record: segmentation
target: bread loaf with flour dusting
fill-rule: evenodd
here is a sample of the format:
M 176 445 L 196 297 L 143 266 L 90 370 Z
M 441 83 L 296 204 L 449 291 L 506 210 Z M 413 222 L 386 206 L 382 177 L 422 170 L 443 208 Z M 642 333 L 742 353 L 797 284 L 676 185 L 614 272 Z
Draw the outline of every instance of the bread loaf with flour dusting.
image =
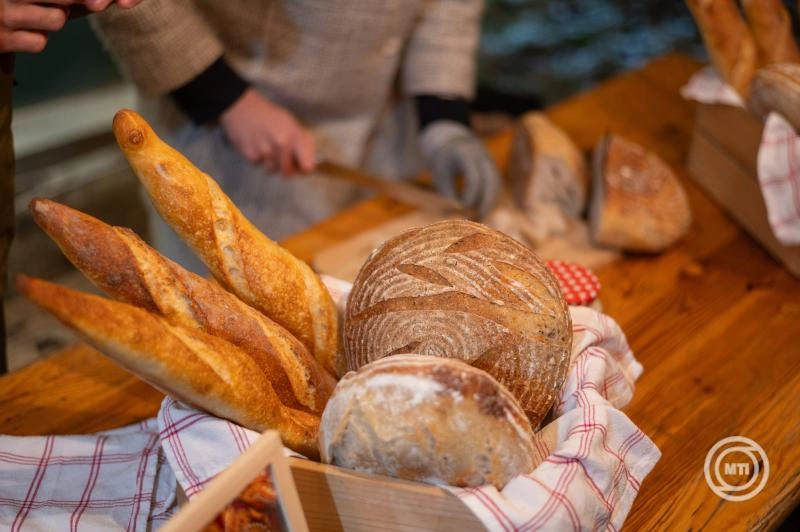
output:
M 465 487 L 491 484 L 500 489 L 514 476 L 532 471 L 535 465 L 535 451 L 530 423 L 512 395 L 487 373 L 456 360 L 416 355 L 398 354 L 376 361 L 348 374 L 340 381 L 323 414 L 319 433 L 321 459 L 325 462 L 366 472 L 431 483 Z
M 448 220 L 408 231 L 386 242 L 372 253 L 359 272 L 348 301 L 344 327 L 344 351 L 349 369 L 354 370 L 374 360 L 397 353 L 412 353 L 459 359 L 486 371 L 508 388 L 518 401 L 534 426 L 538 425 L 553 404 L 567 372 L 572 338 L 571 322 L 568 309 L 553 275 L 530 249 L 509 237 L 482 225 L 462 220 Z

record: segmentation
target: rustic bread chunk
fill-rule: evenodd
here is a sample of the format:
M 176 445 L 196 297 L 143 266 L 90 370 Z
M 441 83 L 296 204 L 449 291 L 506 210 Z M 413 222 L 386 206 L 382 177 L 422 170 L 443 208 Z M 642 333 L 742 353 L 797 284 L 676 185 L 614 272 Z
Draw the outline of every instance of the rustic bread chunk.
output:
M 682 186 L 673 172 L 660 158 L 636 144 L 615 135 L 607 135 L 595 149 L 593 195 L 590 210 L 590 221 L 593 239 L 596 243 L 628 251 L 645 252 L 660 252 L 676 241 L 688 231 L 691 223 L 691 214 L 687 198 Z

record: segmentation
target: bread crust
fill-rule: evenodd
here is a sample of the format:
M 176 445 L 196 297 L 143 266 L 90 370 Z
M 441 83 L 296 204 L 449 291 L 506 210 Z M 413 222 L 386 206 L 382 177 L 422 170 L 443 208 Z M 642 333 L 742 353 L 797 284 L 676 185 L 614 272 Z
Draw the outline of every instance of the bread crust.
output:
M 513 395 L 487 373 L 458 360 L 416 355 L 398 354 L 375 361 L 347 375 L 341 380 L 322 417 L 320 428 L 320 452 L 323 462 L 372 473 L 431 483 L 465 487 L 491 484 L 500 489 L 515 476 L 532 471 L 535 466 L 535 451 L 530 423 Z
M 97 286 L 115 299 L 140 307 L 164 317 L 172 324 L 202 330 L 232 343 L 249 355 L 270 381 L 282 404 L 320 415 L 336 382 L 307 351 L 303 345 L 286 330 L 214 283 L 188 271 L 158 253 L 129 229 L 110 226 L 95 218 L 50 200 L 35 199 L 29 204 L 34 220 L 59 246 L 66 257 Z
M 397 353 L 415 353 L 463 360 L 489 373 L 513 393 L 534 426 L 538 425 L 554 402 L 567 371 L 572 337 L 570 316 L 556 281 L 540 259 L 528 248 L 507 236 L 482 225 L 462 220 L 448 220 L 408 231 L 389 240 L 376 249 L 360 270 L 348 300 L 344 329 L 344 349 L 349 369 L 356 369 L 374 360 Z
M 628 251 L 653 253 L 662 251 L 688 232 L 691 222 L 691 212 L 685 191 L 670 167 L 653 153 L 636 144 L 617 135 L 606 135 L 595 150 L 595 162 L 593 195 L 590 213 L 592 237 L 596 243 Z
M 794 62 L 800 62 L 800 52 L 793 34 L 791 18 L 781 0 L 742 0 L 742 4 L 748 23 L 756 44 L 761 64 L 766 65 L 775 63 Z
M 530 112 L 521 117 L 515 129 L 511 155 L 509 161 L 509 176 L 514 197 L 524 211 L 534 213 L 539 203 L 556 203 L 567 216 L 577 218 L 585 208 L 589 181 L 588 167 L 582 153 L 567 134 L 540 112 Z
M 751 82 L 759 65 L 757 49 L 753 37 L 738 8 L 733 0 L 685 0 L 699 29 L 712 62 L 722 78 L 735 89 L 737 93 L 746 99 L 749 94 Z
M 781 115 L 793 126 L 796 131 L 800 132 L 800 64 L 794 63 L 782 63 L 769 65 L 760 69 L 756 75 L 748 106 L 755 112 L 765 118 L 773 111 Z
M 89 343 L 124 368 L 175 398 L 259 432 L 269 429 L 278 430 L 285 445 L 310 457 L 318 456 L 317 439 L 319 416 L 287 408 L 281 404 L 270 383 L 251 357 L 229 342 L 195 329 L 171 325 L 164 319 L 138 307 L 69 289 L 46 281 L 18 275 L 17 287 L 26 297 L 76 331 Z
M 118 143 L 134 171 L 146 189 L 156 209 L 162 217 L 202 259 L 216 279 L 226 288 L 293 334 L 332 375 L 337 375 L 340 364 L 337 359 L 338 328 L 336 308 L 325 286 L 309 266 L 260 232 L 236 207 L 211 177 L 197 169 L 188 159 L 162 141 L 142 117 L 130 110 L 121 110 L 114 117 L 113 130 Z

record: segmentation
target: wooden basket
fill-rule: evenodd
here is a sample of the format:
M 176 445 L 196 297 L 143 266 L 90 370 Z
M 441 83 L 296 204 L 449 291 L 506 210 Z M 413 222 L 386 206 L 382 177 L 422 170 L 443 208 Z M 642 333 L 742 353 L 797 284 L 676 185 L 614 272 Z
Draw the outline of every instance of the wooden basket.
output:
M 695 124 L 687 164 L 690 175 L 699 184 L 757 241 L 795 276 L 800 277 L 800 246 L 785 246 L 776 239 L 768 222 L 767 213 L 757 176 L 757 155 L 764 124 L 760 118 L 744 109 L 727 105 L 698 103 Z

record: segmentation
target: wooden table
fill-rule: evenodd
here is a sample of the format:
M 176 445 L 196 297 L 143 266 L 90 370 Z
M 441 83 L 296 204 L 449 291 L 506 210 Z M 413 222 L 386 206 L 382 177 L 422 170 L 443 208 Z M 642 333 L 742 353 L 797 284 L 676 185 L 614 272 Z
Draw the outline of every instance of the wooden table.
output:
M 800 284 L 771 259 L 690 181 L 683 167 L 693 122 L 693 105 L 682 100 L 677 90 L 700 65 L 682 56 L 670 55 L 657 60 L 642 69 L 613 79 L 588 92 L 550 109 L 548 114 L 588 153 L 605 131 L 620 133 L 656 152 L 677 171 L 687 189 L 694 215 L 692 233 L 680 244 L 658 257 L 628 256 L 600 270 L 604 310 L 620 323 L 645 370 L 627 414 L 655 441 L 664 455 L 645 482 L 626 524 L 631 529 L 770 528 L 781 522 L 800 501 Z M 77 346 L 0 379 L 0 434 L 84 433 L 132 423 L 155 414 L 162 395 L 85 347 Z M 703 462 L 707 451 L 721 438 L 738 434 L 754 439 L 767 451 L 772 472 L 764 491 L 748 502 L 726 502 L 712 493 L 704 481 Z M 409 211 L 407 207 L 379 197 L 357 206 L 284 243 L 301 258 L 309 261 L 317 251 Z M 493 141 L 492 149 L 499 158 L 508 151 L 508 134 Z

